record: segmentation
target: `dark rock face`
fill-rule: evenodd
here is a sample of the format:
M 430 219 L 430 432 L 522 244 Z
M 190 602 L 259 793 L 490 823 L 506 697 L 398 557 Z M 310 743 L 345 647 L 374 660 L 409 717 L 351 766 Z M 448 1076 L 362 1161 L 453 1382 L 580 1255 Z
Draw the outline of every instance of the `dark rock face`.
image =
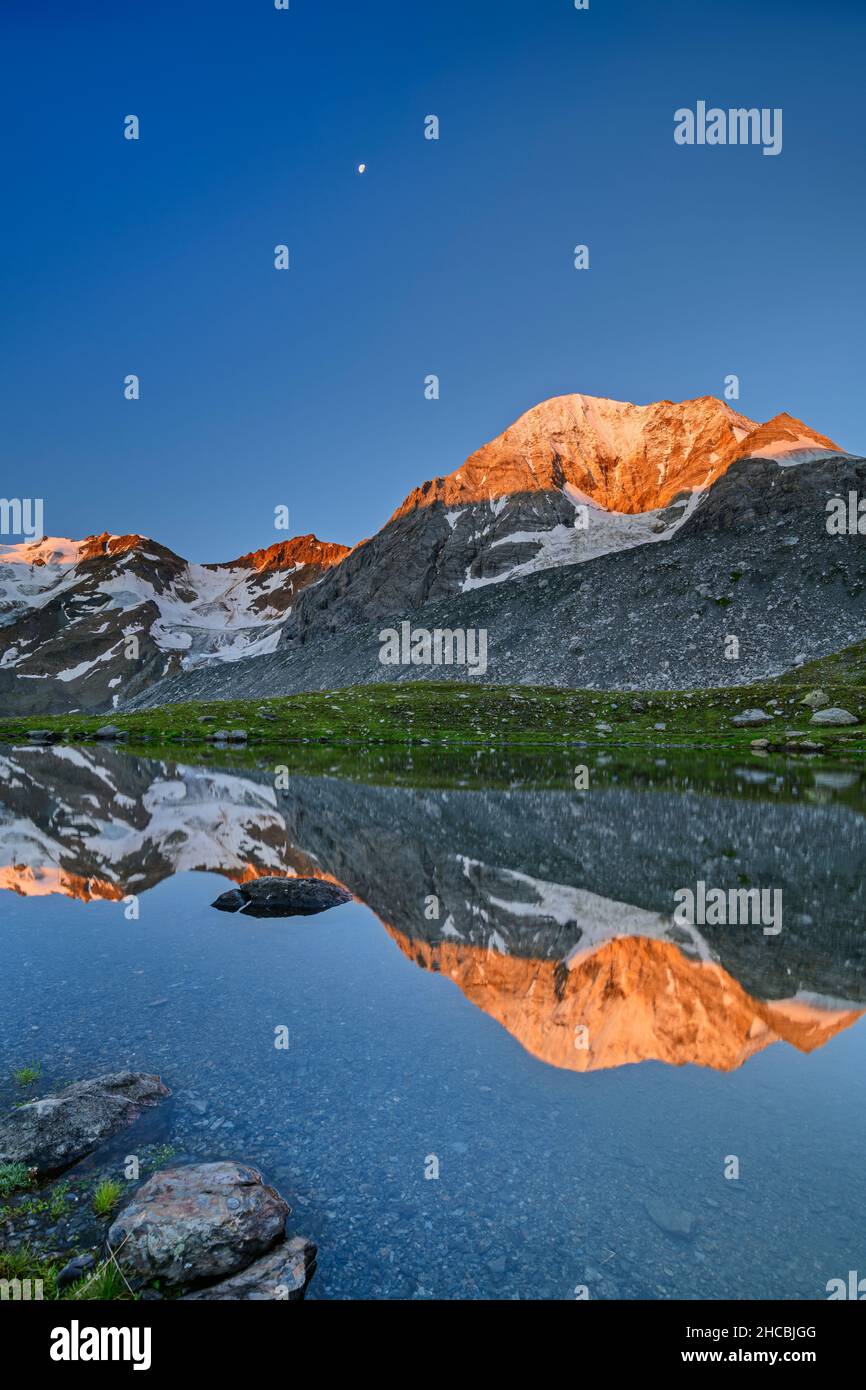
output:
M 186 1295 L 184 1301 L 225 1300 L 271 1301 L 298 1301 L 303 1299 L 308 1284 L 316 1269 L 317 1247 L 305 1237 L 293 1237 L 280 1244 L 268 1254 L 251 1264 L 237 1275 L 191 1294 Z
M 233 1162 L 215 1162 L 161 1170 L 143 1184 L 109 1229 L 108 1244 L 123 1265 L 146 1278 L 160 1278 L 173 1285 L 185 1285 L 236 1273 L 280 1241 L 290 1209 L 281 1196 L 264 1182 L 257 1169 Z
M 344 561 L 298 598 L 293 623 L 283 630 L 283 644 L 296 633 L 304 641 L 312 634 L 333 632 L 460 594 L 465 584 L 496 579 L 537 558 L 549 533 L 557 527 L 564 533 L 560 541 L 573 562 L 584 562 L 602 550 L 634 545 L 637 537 L 662 536 L 684 517 L 684 499 L 659 512 L 620 519 L 605 543 L 591 525 L 585 530 L 575 530 L 575 505 L 561 489 L 514 493 L 489 502 L 474 502 L 451 511 L 441 500 L 394 516 L 375 536 L 355 549 Z
M 53 1096 L 44 1097 L 21 1106 L 0 1120 L 0 1163 L 23 1162 L 41 1174 L 55 1172 L 69 1166 L 136 1121 L 144 1110 L 157 1105 L 170 1093 L 158 1076 L 132 1072 L 121 1072 L 75 1083 Z
M 221 895 L 212 905 L 220 911 L 238 912 L 257 917 L 276 917 L 313 915 L 352 900 L 351 895 L 334 883 L 313 878 L 296 878 L 268 877 L 252 881 Z
M 866 460 L 839 457 L 786 469 L 767 459 L 740 459 L 715 483 L 681 527 L 663 544 L 645 544 L 493 584 L 456 591 L 465 555 L 452 568 L 440 543 L 452 531 L 440 503 L 397 519 L 372 542 L 356 551 L 297 604 L 296 622 L 284 628 L 282 645 L 275 653 L 162 681 L 127 706 L 138 709 L 177 700 L 260 697 L 382 681 L 469 679 L 465 665 L 382 665 L 379 632 L 406 619 L 429 628 L 487 630 L 487 673 L 470 678 L 498 684 L 534 683 L 589 688 L 664 689 L 746 684 L 838 650 L 866 637 L 866 550 L 860 537 L 827 534 L 827 501 L 852 492 L 866 496 Z M 389 540 L 390 528 L 423 527 L 423 542 L 401 529 Z M 733 635 L 740 645 L 732 660 L 728 638 Z

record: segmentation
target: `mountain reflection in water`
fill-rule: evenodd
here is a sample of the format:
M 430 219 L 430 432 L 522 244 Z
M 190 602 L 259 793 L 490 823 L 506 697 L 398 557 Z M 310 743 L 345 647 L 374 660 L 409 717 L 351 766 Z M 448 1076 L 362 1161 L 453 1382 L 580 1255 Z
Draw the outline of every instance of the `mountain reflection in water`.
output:
M 861 925 L 866 918 L 866 847 L 859 808 L 824 800 L 814 803 L 607 786 L 588 793 L 491 790 L 429 791 L 295 776 L 288 790 L 275 791 L 273 774 L 232 772 L 138 758 L 102 748 L 7 748 L 0 753 L 0 887 L 31 898 L 58 893 L 87 902 L 140 896 L 170 876 L 190 871 L 217 872 L 238 883 L 268 873 L 330 877 L 373 911 L 402 952 L 423 969 L 442 973 L 533 1056 L 557 1068 L 587 1072 L 652 1060 L 732 1071 L 775 1041 L 808 1053 L 857 1021 L 866 1003 L 866 950 Z M 678 927 L 672 919 L 674 891 L 702 880 L 723 888 L 770 884 L 784 894 L 784 926 L 779 936 L 767 937 L 758 926 Z

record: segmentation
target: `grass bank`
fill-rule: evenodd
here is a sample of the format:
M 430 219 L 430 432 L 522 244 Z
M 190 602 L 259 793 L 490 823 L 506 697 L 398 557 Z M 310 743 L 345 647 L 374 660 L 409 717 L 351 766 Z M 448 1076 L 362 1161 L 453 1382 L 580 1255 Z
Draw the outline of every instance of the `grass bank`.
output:
M 243 729 L 250 744 L 321 743 L 330 745 L 495 744 L 523 747 L 610 742 L 652 747 L 684 743 L 716 748 L 746 748 L 756 737 L 785 742 L 791 731 L 828 747 L 866 748 L 866 688 L 822 685 L 833 704 L 842 706 L 860 719 L 860 724 L 837 728 L 810 726 L 811 712 L 801 699 L 816 683 L 798 684 L 780 681 L 734 690 L 629 693 L 425 683 L 375 685 L 256 701 L 191 702 L 128 714 L 88 716 L 71 715 L 0 719 L 0 742 L 25 741 L 30 730 L 49 729 L 70 743 L 90 741 L 108 722 L 123 730 L 130 744 L 205 744 L 217 729 Z M 736 714 L 753 705 L 773 715 L 772 723 L 760 728 L 739 728 L 730 722 Z
M 124 730 L 130 747 L 188 745 L 207 751 L 209 733 L 242 728 L 250 746 L 323 745 L 333 748 L 460 746 L 531 748 L 607 743 L 650 749 L 681 745 L 718 750 L 747 750 L 758 737 L 783 747 L 802 738 L 822 745 L 825 751 L 866 752 L 866 646 L 865 642 L 783 676 L 744 687 L 678 691 L 620 692 L 521 686 L 511 687 L 451 682 L 388 683 L 260 700 L 235 700 L 174 704 L 134 713 L 0 718 L 0 742 L 25 741 L 30 730 L 49 728 L 69 743 L 90 741 L 107 722 Z M 862 722 L 839 728 L 814 726 L 803 696 L 817 688 L 824 690 L 830 703 L 849 710 Z M 774 718 L 761 728 L 738 728 L 731 719 L 748 707 L 760 707 Z

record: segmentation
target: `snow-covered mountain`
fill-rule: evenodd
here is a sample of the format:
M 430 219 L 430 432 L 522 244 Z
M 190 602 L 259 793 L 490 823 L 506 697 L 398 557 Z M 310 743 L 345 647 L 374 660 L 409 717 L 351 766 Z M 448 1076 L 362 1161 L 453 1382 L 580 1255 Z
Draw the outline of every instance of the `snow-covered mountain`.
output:
M 786 413 L 760 425 L 714 397 L 641 405 L 570 394 L 538 404 L 453 472 L 416 487 L 377 533 L 350 550 L 306 535 L 217 566 L 191 564 L 156 542 L 133 534 L 0 547 L 0 710 L 10 713 L 103 710 L 137 701 L 273 693 L 384 677 L 370 625 L 439 605 L 444 627 L 483 626 L 497 632 L 497 650 L 511 660 L 512 638 L 519 628 L 520 606 L 511 606 L 516 583 L 611 562 L 603 620 L 651 627 L 649 605 L 657 590 L 655 554 L 676 552 L 678 566 L 701 567 L 715 548 L 721 573 L 766 552 L 787 612 L 784 633 L 777 622 L 772 653 L 762 638 L 751 666 L 711 672 L 714 679 L 750 679 L 813 649 L 791 629 L 797 615 L 787 573 L 793 560 L 778 536 L 780 522 L 798 529 L 806 516 L 810 567 L 820 563 L 830 541 L 822 527 L 825 491 L 860 484 L 861 466 L 832 441 Z M 856 557 L 845 552 L 846 579 L 825 632 L 847 642 L 862 635 L 852 615 L 857 593 Z M 531 614 L 532 631 L 552 658 L 550 624 L 572 654 L 577 640 L 572 610 L 558 623 L 545 597 L 542 622 Z M 694 622 L 695 603 L 681 584 L 669 597 L 663 628 Z M 571 659 L 552 665 L 546 657 L 535 678 L 557 684 L 588 678 Z M 527 679 L 496 656 L 491 679 Z M 830 580 L 809 570 L 821 612 Z M 768 609 L 766 577 L 754 586 L 758 617 Z M 654 658 L 639 679 L 669 684 Z M 730 518 L 736 516 L 736 554 L 731 553 Z M 577 586 L 570 579 L 563 597 L 570 600 Z M 272 681 L 271 658 L 281 669 Z
M 525 413 L 502 434 L 470 456 L 458 470 L 417 487 L 373 538 L 356 547 L 341 565 L 299 603 L 296 616 L 301 635 L 324 627 L 333 630 L 495 583 L 672 538 L 691 516 L 711 488 L 739 458 L 760 457 L 791 465 L 845 454 L 833 441 L 784 413 L 760 425 L 713 397 L 643 406 L 576 394 L 549 399 Z
M 0 545 L 0 705 L 7 710 L 40 712 L 110 708 L 160 677 L 213 662 L 225 662 L 274 650 L 298 594 L 347 553 L 344 546 L 320 542 L 315 536 L 301 536 L 222 564 L 191 564 L 159 543 L 138 535 L 112 536 L 105 533 L 79 541 L 51 537 L 36 544 Z

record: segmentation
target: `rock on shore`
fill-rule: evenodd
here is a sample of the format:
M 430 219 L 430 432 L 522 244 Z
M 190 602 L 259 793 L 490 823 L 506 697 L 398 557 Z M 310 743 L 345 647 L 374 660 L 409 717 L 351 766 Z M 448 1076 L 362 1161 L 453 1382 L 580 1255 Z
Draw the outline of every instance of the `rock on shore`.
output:
M 144 1111 L 161 1103 L 171 1093 L 157 1075 L 125 1071 L 74 1083 L 57 1093 L 19 1106 L 0 1120 L 0 1163 L 22 1162 L 41 1175 L 60 1171 L 90 1153 L 105 1141 L 134 1123 Z
M 163 1169 L 147 1180 L 111 1225 L 107 1243 L 123 1266 L 149 1279 L 159 1278 L 175 1286 L 236 1274 L 282 1239 L 290 1207 L 274 1189 L 264 1184 L 261 1174 L 250 1166 L 224 1161 Z
M 292 1237 L 233 1277 L 199 1291 L 186 1295 L 184 1301 L 222 1300 L 275 1301 L 298 1301 L 304 1297 L 306 1287 L 315 1271 L 317 1247 L 305 1237 Z

